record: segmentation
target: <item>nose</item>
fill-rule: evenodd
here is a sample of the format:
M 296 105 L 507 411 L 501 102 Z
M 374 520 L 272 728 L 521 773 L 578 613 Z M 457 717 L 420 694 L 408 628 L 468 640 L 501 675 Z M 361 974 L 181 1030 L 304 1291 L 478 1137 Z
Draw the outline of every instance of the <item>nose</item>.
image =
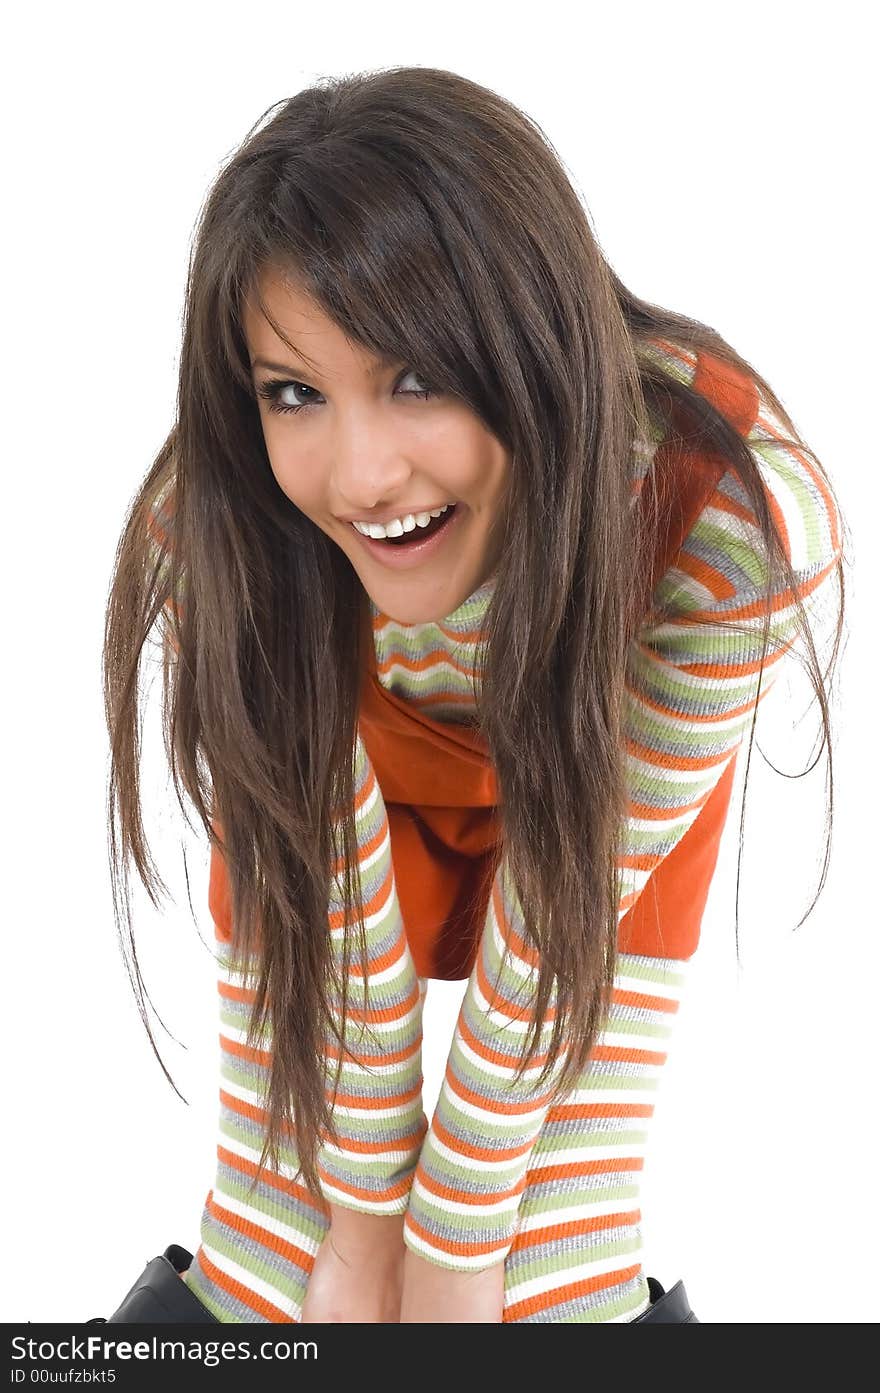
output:
M 412 468 L 394 433 L 380 427 L 350 423 L 338 431 L 334 445 L 331 487 L 337 513 L 369 512 L 389 505 L 405 491 Z

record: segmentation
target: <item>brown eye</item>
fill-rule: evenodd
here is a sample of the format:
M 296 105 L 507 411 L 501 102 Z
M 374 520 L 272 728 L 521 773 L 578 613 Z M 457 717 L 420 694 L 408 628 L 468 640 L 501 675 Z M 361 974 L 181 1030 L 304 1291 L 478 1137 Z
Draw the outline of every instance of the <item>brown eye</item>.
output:
M 267 401 L 271 411 L 283 413 L 288 412 L 296 412 L 315 403 L 310 400 L 290 402 L 282 402 L 281 394 L 291 389 L 302 389 L 308 393 L 312 393 L 316 390 L 302 382 L 282 379 L 269 379 L 257 389 L 257 395 Z

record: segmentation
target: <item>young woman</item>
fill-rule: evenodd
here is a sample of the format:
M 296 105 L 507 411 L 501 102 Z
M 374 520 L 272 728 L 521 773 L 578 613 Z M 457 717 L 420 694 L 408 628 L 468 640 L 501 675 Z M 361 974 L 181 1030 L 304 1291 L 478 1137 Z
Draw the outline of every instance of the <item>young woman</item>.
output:
M 111 838 L 117 906 L 130 858 L 154 898 L 157 890 L 140 815 L 138 669 L 150 635 L 161 624 L 168 751 L 178 796 L 194 804 L 211 845 L 210 902 L 218 948 L 221 1031 L 220 1139 L 197 1252 L 182 1278 L 210 1317 L 220 1321 L 694 1321 L 642 1270 L 638 1183 L 645 1139 L 688 960 L 695 950 L 740 750 L 785 655 L 803 638 L 831 759 L 825 682 L 836 658 L 843 617 L 842 520 L 828 479 L 769 386 L 711 327 L 636 299 L 605 262 L 570 182 L 534 123 L 490 90 L 441 69 L 402 68 L 325 81 L 287 101 L 251 134 L 217 179 L 201 218 L 189 275 L 176 421 L 127 516 L 109 603 L 105 658 L 107 712 L 113 750 Z M 429 1123 L 421 1104 L 421 1011 L 429 978 L 468 979 L 438 1105 Z

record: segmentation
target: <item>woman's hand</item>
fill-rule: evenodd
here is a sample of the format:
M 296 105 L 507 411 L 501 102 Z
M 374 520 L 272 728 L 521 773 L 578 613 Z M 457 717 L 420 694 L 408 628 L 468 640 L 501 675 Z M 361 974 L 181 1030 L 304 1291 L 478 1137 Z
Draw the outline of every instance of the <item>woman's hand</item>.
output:
M 398 1323 L 400 1319 L 404 1252 L 402 1215 L 375 1215 L 331 1205 L 331 1223 L 316 1254 L 301 1311 L 301 1323 Z
M 448 1269 L 426 1259 L 407 1248 L 403 1268 L 403 1289 L 400 1323 L 501 1323 L 503 1319 L 504 1291 L 504 1262 L 500 1261 L 485 1270 L 473 1272 Z

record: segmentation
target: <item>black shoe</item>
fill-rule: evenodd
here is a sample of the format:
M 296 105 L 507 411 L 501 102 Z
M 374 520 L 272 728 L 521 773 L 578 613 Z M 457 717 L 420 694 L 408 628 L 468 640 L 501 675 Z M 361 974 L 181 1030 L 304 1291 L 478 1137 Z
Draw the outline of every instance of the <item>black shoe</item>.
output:
M 690 1307 L 683 1281 L 678 1281 L 667 1293 L 656 1278 L 647 1277 L 652 1306 L 631 1323 L 647 1322 L 660 1323 L 700 1323 Z
M 169 1244 L 162 1254 L 148 1261 L 143 1271 L 129 1290 L 110 1318 L 97 1317 L 89 1319 L 85 1324 L 108 1323 L 219 1323 L 216 1318 L 193 1293 L 179 1274 L 186 1271 L 192 1262 L 194 1256 L 181 1245 Z

